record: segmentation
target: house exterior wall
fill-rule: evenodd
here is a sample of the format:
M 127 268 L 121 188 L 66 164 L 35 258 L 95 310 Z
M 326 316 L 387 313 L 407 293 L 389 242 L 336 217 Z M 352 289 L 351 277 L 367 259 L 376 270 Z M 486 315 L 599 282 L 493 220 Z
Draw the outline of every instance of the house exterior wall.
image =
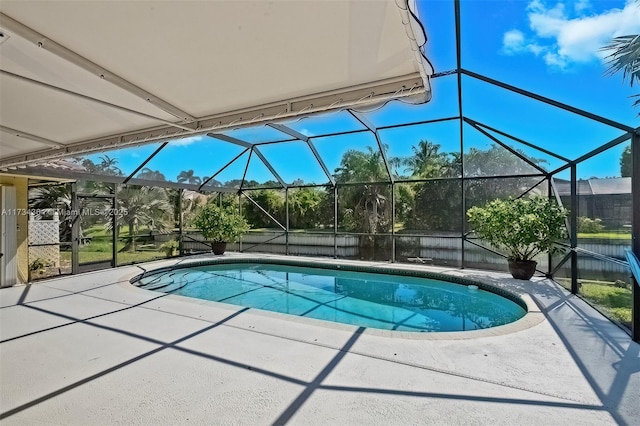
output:
M 629 193 L 625 194 L 590 194 L 586 195 L 580 194 L 578 197 L 578 216 L 582 216 L 594 219 L 598 218 L 602 220 L 602 224 L 609 229 L 622 229 L 626 228 L 630 229 L 633 211 L 632 206 L 632 195 Z M 569 196 L 561 196 L 564 207 L 569 207 L 571 201 Z
M 0 174 L 0 185 L 5 186 L 14 186 L 16 191 L 16 197 L 17 229 L 17 268 L 18 282 L 25 283 L 28 281 L 28 201 L 28 178 L 24 177 L 20 177 L 8 176 Z

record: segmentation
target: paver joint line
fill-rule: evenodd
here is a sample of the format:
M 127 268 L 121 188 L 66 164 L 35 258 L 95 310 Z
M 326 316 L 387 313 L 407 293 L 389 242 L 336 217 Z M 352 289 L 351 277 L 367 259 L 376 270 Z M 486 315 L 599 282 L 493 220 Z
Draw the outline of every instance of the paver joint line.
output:
M 47 314 L 70 320 L 70 322 L 24 334 L 19 336 L 15 336 L 7 339 L 1 340 L 0 344 L 31 336 L 37 334 L 75 324 L 87 322 L 91 320 L 138 307 L 144 304 L 167 296 L 167 294 L 163 294 L 154 298 L 132 305 L 128 305 L 124 308 L 108 312 L 85 318 L 80 319 L 67 315 L 30 305 L 26 304 L 21 306 L 26 308 L 35 310 Z
M 73 383 L 55 391 L 7 411 L 0 413 L 0 421 L 41 403 L 94 380 L 152 355 L 165 349 L 173 347 L 191 338 L 208 331 L 223 324 L 228 321 L 249 310 L 249 308 L 244 308 L 211 325 L 182 337 L 170 343 L 165 343 L 158 347 L 152 350 L 142 354 L 83 379 Z

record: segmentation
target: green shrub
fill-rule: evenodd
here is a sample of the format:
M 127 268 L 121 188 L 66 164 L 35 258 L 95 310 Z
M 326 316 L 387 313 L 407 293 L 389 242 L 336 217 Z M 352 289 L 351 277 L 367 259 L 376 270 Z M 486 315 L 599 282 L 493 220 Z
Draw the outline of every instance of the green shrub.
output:
M 542 252 L 555 253 L 561 249 L 554 243 L 566 236 L 565 220 L 566 212 L 555 201 L 545 197 L 525 198 L 501 200 L 494 200 L 481 207 L 473 207 L 467 211 L 467 215 L 477 235 L 498 249 L 504 251 L 511 260 L 531 260 L 538 254 Z
M 225 242 L 232 243 L 237 241 L 239 237 L 248 231 L 250 227 L 245 218 L 241 215 L 232 207 L 219 207 L 214 204 L 206 204 L 194 219 L 194 225 L 199 229 L 206 240 L 214 242 Z
M 179 241 L 178 241 L 174 239 L 167 241 L 160 246 L 160 250 L 165 253 L 166 256 L 169 257 L 175 254 L 179 247 Z
M 598 218 L 593 219 L 586 217 L 582 216 L 578 218 L 577 226 L 578 232 L 585 233 L 598 233 L 602 232 L 605 228 L 602 224 L 602 220 Z

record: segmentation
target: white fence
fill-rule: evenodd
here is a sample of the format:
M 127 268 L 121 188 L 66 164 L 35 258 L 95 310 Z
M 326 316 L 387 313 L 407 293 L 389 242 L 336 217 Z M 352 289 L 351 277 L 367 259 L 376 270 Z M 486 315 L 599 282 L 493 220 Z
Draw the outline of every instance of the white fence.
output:
M 414 262 L 444 266 L 458 267 L 462 266 L 462 241 L 460 237 L 418 236 L 413 237 L 396 234 L 396 260 L 400 262 Z M 360 258 L 362 253 L 359 235 L 337 235 L 335 241 L 336 249 L 334 253 L 334 234 L 288 233 L 288 253 L 292 255 L 320 256 L 346 258 Z M 287 252 L 287 240 L 284 232 L 270 231 L 257 232 L 253 231 L 243 236 L 241 244 L 229 244 L 227 250 L 235 251 L 253 252 L 283 254 Z M 584 254 L 579 254 L 578 263 L 581 278 L 621 279 L 626 272 L 624 267 L 588 256 Z M 466 241 L 465 246 L 464 259 L 466 267 L 502 271 L 507 271 L 507 263 L 505 258 Z M 579 245 L 582 249 L 617 259 L 624 260 L 624 249 L 630 246 L 629 241 L 601 243 L 588 241 Z M 184 241 L 184 250 L 189 251 L 207 250 L 203 237 L 198 233 L 189 233 Z M 548 255 L 542 254 L 535 259 L 538 263 L 538 270 L 548 271 Z M 483 241 L 473 241 L 487 247 Z M 392 248 L 387 247 L 389 259 Z
M 44 220 L 36 219 L 32 214 L 29 219 L 28 226 L 29 263 L 30 265 L 37 260 L 45 266 L 54 267 L 60 267 L 59 228 L 60 220 L 56 212 L 52 220 Z

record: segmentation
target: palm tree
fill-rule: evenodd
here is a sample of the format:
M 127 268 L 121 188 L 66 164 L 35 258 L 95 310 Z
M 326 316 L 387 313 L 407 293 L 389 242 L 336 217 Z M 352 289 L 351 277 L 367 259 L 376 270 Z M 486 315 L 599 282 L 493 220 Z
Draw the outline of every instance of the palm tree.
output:
M 339 190 L 338 204 L 346 208 L 341 208 L 341 222 L 347 231 L 363 232 L 369 234 L 360 238 L 360 243 L 365 257 L 373 258 L 377 248 L 382 254 L 387 249 L 382 247 L 376 247 L 377 242 L 373 234 L 390 231 L 391 205 L 391 191 L 390 178 L 383 161 L 382 152 L 367 146 L 367 151 L 349 150 L 343 156 L 339 167 L 335 169 L 335 178 L 337 183 L 359 182 L 363 185 L 354 185 L 342 186 Z M 380 183 L 385 181 L 389 181 L 389 184 Z
M 146 226 L 151 230 L 162 230 L 166 228 L 165 213 L 171 209 L 164 190 L 160 188 L 154 187 L 129 185 L 122 188 L 118 193 L 117 199 L 120 210 L 124 213 L 118 218 L 122 220 L 127 224 L 131 239 L 130 250 L 135 252 L 135 238 L 140 226 Z
M 425 140 L 420 140 L 417 147 L 412 145 L 413 156 L 409 157 L 404 160 L 404 164 L 408 167 L 414 177 L 426 178 L 437 177 L 445 177 L 451 169 L 451 163 L 448 158 L 448 154 L 439 151 L 441 146 Z
M 104 174 L 111 175 L 118 175 L 118 176 L 123 174 L 122 170 L 116 166 L 118 159 L 112 158 L 105 154 L 105 155 L 99 157 L 101 160 L 100 166 L 101 170 Z
M 629 80 L 630 86 L 633 86 L 634 81 L 640 82 L 640 34 L 635 35 L 627 35 L 614 38 L 609 44 L 601 49 L 605 51 L 614 51 L 607 56 L 609 67 L 606 72 L 607 75 L 612 75 L 620 71 L 623 71 L 623 81 Z M 634 106 L 640 106 L 640 98 L 634 102 Z M 632 97 L 639 97 L 639 94 Z
M 59 229 L 61 241 L 67 242 L 71 241 L 71 228 L 73 217 L 71 214 L 71 190 L 70 185 L 66 184 L 59 185 L 39 187 L 29 191 L 29 208 L 35 210 L 40 210 L 53 209 L 61 212 Z
M 187 171 L 181 171 L 177 177 L 177 181 L 180 183 L 194 184 L 198 185 L 202 183 L 202 181 L 200 177 L 194 175 L 194 170 L 191 169 Z
M 151 180 L 158 181 L 166 181 L 166 179 L 163 173 L 162 173 L 158 170 L 153 170 L 147 167 L 141 169 L 137 175 L 135 177 L 139 179 Z

